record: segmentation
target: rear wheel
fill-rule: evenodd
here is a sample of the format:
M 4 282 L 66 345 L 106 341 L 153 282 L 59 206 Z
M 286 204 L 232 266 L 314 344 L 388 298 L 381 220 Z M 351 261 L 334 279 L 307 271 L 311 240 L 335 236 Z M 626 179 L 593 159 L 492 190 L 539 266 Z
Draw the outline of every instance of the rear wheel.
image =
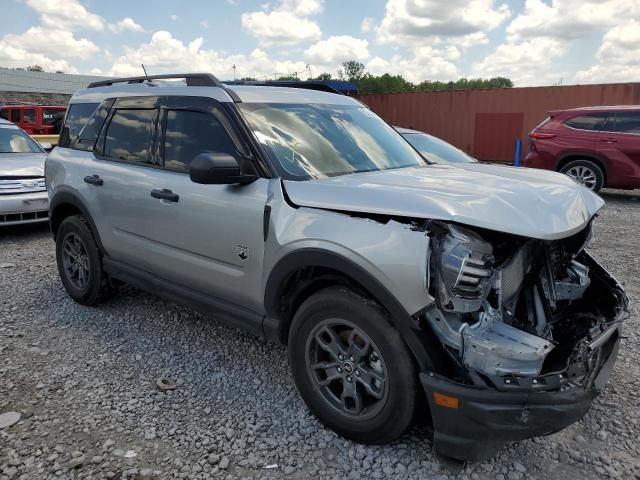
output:
M 59 228 L 56 235 L 56 257 L 59 274 L 62 282 L 69 295 L 79 303 L 89 306 L 97 305 L 111 297 L 115 292 L 115 288 L 110 281 L 103 268 L 101 254 L 90 229 L 84 217 L 80 215 L 74 215 L 64 219 Z
M 560 171 L 565 174 L 573 178 L 590 190 L 596 193 L 603 187 L 604 181 L 604 175 L 602 169 L 595 163 L 589 160 L 574 160 L 563 166 Z
M 394 440 L 403 434 L 413 419 L 417 394 L 417 372 L 412 358 L 401 336 L 389 323 L 383 311 L 373 302 L 346 288 L 329 288 L 314 295 L 304 302 L 295 314 L 289 337 L 289 360 L 298 390 L 312 412 L 327 426 L 343 436 L 364 443 L 384 443 Z

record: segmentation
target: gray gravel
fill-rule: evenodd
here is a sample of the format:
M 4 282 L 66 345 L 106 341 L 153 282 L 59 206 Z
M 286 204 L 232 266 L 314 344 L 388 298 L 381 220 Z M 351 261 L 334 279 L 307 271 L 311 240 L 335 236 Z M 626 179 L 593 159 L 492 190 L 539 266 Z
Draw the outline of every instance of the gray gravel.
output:
M 53 243 L 45 226 L 0 231 L 0 414 L 15 412 L 21 416 L 17 423 L 0 429 L 0 479 L 81 478 L 101 479 L 176 478 L 450 478 L 510 480 L 537 479 L 640 478 L 640 395 L 640 338 L 638 334 L 640 201 L 639 193 L 608 192 L 604 196 L 609 204 L 599 220 L 592 252 L 625 284 L 632 301 L 633 317 L 626 323 L 626 335 L 610 385 L 584 420 L 553 436 L 517 443 L 504 448 L 492 461 L 465 466 L 455 474 L 434 456 L 426 433 L 417 429 L 389 446 L 365 447 L 343 439 L 326 429 L 308 412 L 292 384 L 284 348 L 218 324 L 189 310 L 128 287 L 101 308 L 84 308 L 67 297 L 56 274 Z M 175 382 L 175 389 L 160 390 L 157 383 L 160 378 Z

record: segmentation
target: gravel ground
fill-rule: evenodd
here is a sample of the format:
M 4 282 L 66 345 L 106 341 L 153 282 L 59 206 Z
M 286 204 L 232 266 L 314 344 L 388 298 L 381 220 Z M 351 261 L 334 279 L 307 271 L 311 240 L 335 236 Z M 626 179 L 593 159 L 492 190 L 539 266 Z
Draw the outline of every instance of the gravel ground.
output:
M 511 480 L 530 479 L 640 478 L 640 396 L 640 337 L 638 333 L 640 193 L 609 192 L 604 195 L 608 205 L 598 222 L 592 252 L 625 284 L 632 301 L 633 315 L 627 324 L 619 359 L 607 389 L 584 420 L 555 435 L 509 445 L 489 462 L 462 466 L 455 474 L 434 456 L 426 433 L 417 429 L 389 446 L 364 447 L 341 438 L 325 428 L 308 412 L 293 386 L 284 349 L 129 287 L 101 308 L 87 308 L 74 303 L 64 292 L 55 267 L 54 246 L 46 227 L 14 228 L 0 232 L 0 413 L 18 412 L 22 418 L 12 426 L 0 429 L 0 479 L 81 478 L 375 478 L 450 478 Z M 176 380 L 177 388 L 162 394 L 155 383 L 160 376 Z

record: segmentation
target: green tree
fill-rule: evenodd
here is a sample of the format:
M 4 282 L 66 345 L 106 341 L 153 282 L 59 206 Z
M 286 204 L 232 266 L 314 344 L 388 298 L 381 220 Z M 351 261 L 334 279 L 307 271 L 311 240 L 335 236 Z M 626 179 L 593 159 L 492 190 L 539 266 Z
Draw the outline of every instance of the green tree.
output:
M 325 73 L 327 72 L 323 73 L 312 79 L 313 80 L 324 81 L 328 81 L 332 80 L 332 77 L 330 73 Z
M 365 65 L 360 62 L 354 60 L 350 60 L 342 63 L 342 68 L 343 74 L 349 81 L 354 82 L 360 80 L 364 76 L 365 72 Z

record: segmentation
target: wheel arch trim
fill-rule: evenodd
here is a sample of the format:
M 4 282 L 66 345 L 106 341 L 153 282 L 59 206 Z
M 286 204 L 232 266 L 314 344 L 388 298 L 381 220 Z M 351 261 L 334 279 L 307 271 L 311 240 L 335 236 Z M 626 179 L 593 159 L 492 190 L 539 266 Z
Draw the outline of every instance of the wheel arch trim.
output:
M 289 328 L 290 320 L 281 318 L 281 301 L 287 281 L 291 275 L 303 268 L 314 267 L 330 268 L 341 273 L 359 285 L 390 314 L 390 321 L 398 330 L 414 355 L 421 369 L 428 368 L 433 368 L 433 361 L 425 345 L 424 339 L 420 338 L 424 332 L 417 328 L 417 324 L 411 315 L 394 296 L 390 291 L 362 267 L 341 255 L 330 251 L 317 248 L 303 248 L 286 255 L 277 262 L 269 275 L 265 285 L 264 302 L 267 318 L 276 319 L 277 328 L 281 331 Z
M 90 226 L 92 234 L 100 251 L 104 254 L 105 251 L 99 236 L 97 228 L 91 215 L 88 208 L 82 200 L 78 192 L 74 189 L 70 187 L 64 187 L 54 193 L 49 200 L 49 222 L 50 228 L 55 240 L 56 231 L 54 231 L 55 213 L 57 209 L 65 205 L 71 205 L 81 212 L 86 219 Z
M 592 152 L 574 151 L 566 152 L 559 156 L 556 162 L 555 167 L 556 171 L 558 171 L 567 163 L 571 161 L 583 160 L 592 161 L 596 163 L 602 170 L 606 180 L 608 173 L 608 165 L 606 161 L 602 156 Z

